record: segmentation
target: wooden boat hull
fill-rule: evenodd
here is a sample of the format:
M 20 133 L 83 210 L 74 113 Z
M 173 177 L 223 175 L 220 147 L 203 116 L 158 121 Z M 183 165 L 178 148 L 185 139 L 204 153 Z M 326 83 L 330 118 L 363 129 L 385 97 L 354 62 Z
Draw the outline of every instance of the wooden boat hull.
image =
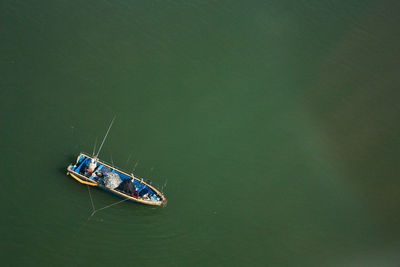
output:
M 145 199 L 139 196 L 132 196 L 128 194 L 117 189 L 108 188 L 102 184 L 95 181 L 93 177 L 87 177 L 80 173 L 80 169 L 85 162 L 94 158 L 85 153 L 80 153 L 77 158 L 75 165 L 72 164 L 67 167 L 67 175 L 69 175 L 73 178 L 80 183 L 91 186 L 97 187 L 117 196 L 126 199 L 130 201 L 147 205 L 158 206 L 162 206 L 166 205 L 167 201 L 164 195 L 155 188 L 149 184 L 138 178 L 106 163 L 97 159 L 96 161 L 101 168 L 105 166 L 110 169 L 114 172 L 118 174 L 123 180 L 128 179 L 133 179 L 135 185 L 142 190 L 145 189 L 149 191 L 155 196 L 150 199 Z

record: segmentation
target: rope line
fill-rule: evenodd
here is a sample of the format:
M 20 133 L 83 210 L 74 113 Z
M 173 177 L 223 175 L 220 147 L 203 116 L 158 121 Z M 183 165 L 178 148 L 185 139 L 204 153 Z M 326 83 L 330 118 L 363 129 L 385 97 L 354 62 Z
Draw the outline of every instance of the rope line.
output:
M 93 211 L 94 209 L 95 211 L 95 208 L 91 194 L 89 186 L 87 184 L 88 193 L 89 191 L 89 195 L 91 202 Z
M 110 207 L 116 205 L 125 201 L 129 199 L 127 198 L 125 199 L 124 199 L 115 203 L 113 203 L 111 204 L 96 210 L 94 211 L 97 212 L 99 211 Z
M 92 208 L 92 212 L 88 219 L 89 221 L 90 219 L 90 218 L 94 216 L 97 212 L 113 206 L 121 203 L 130 199 L 126 198 L 117 202 L 107 205 L 99 209 L 96 209 L 94 205 L 93 199 L 91 194 L 89 186 L 87 186 L 89 195 L 91 202 Z

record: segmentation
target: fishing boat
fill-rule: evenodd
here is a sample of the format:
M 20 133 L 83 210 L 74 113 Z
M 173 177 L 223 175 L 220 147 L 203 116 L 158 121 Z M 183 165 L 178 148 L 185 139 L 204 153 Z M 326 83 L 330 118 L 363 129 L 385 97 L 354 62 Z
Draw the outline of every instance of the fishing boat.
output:
M 147 181 L 145 181 L 114 166 L 98 159 L 98 156 L 115 118 L 114 118 L 110 125 L 97 154 L 92 156 L 87 153 L 81 152 L 78 156 L 75 164 L 70 164 L 67 168 L 67 175 L 69 175 L 77 181 L 86 185 L 100 188 L 117 196 L 133 202 L 156 206 L 162 206 L 166 205 L 167 201 L 164 195 Z

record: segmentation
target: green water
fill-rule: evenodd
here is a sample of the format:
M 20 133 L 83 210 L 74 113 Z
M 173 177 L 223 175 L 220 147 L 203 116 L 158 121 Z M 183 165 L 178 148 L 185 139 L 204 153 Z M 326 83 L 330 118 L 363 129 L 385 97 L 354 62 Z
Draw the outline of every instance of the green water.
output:
M 73 266 L 77 265 L 182 266 L 398 266 L 400 243 L 399 117 L 400 5 L 397 1 L 105 1 L 0 1 L 0 38 L 1 184 L 0 188 L 1 226 L 0 253 L 3 266 Z M 129 171 L 136 165 L 135 175 L 149 178 L 166 192 L 169 205 L 165 208 L 155 208 L 125 202 L 103 210 L 90 217 L 92 210 L 87 187 L 66 176 L 66 168 L 81 151 L 92 152 L 96 138 L 100 142 L 114 114 L 117 118 L 101 153 L 101 158 Z M 119 201 L 113 196 L 92 188 L 93 202 L 97 209 Z

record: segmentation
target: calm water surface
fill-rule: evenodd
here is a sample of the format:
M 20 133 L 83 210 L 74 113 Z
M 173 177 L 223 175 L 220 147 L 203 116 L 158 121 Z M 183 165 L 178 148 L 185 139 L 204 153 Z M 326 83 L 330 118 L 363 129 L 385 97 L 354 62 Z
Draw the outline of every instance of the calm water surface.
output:
M 1 226 L 1 262 L 7 266 L 43 265 L 70 266 L 79 265 L 188 266 L 396 266 L 399 262 L 400 182 L 399 178 L 400 58 L 400 6 L 398 1 L 163 1 L 5 1 L 0 2 L 0 52 L 1 184 L 0 188 Z M 101 211 L 90 217 L 92 210 L 87 187 L 79 184 L 66 175 L 66 167 L 80 151 L 92 152 L 96 138 L 100 141 L 114 115 L 118 117 L 99 157 L 127 170 L 135 169 L 136 175 L 152 179 L 154 185 L 163 186 L 169 200 L 167 208 L 155 208 L 125 202 Z M 114 203 L 119 199 L 93 188 L 91 192 L 96 209 Z

